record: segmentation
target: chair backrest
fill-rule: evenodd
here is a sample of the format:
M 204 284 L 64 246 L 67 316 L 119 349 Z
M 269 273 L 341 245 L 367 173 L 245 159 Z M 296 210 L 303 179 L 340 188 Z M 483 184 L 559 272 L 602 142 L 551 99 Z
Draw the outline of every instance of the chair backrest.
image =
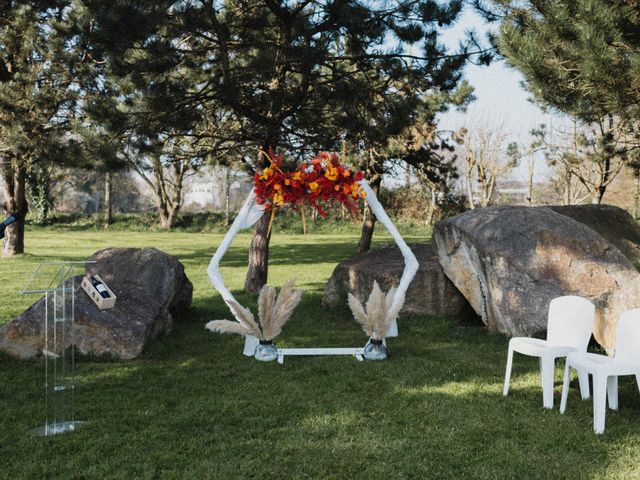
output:
M 578 296 L 563 296 L 555 298 L 550 302 L 548 318 L 547 340 L 548 344 L 554 346 L 569 346 L 574 348 L 578 351 L 586 351 L 587 346 L 592 333 L 595 315 L 595 307 L 593 303 L 586 299 Z
M 640 308 L 626 311 L 620 317 L 617 324 L 617 330 L 615 350 L 615 358 L 620 360 L 640 363 Z

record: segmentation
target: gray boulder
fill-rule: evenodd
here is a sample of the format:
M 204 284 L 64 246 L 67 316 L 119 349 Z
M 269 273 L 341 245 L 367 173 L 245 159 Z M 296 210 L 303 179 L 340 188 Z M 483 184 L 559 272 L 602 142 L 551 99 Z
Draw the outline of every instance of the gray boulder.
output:
M 192 284 L 185 275 L 183 265 L 174 257 L 153 248 L 110 248 L 94 253 L 90 259 L 98 263 L 87 265 L 87 273 L 98 273 L 117 297 L 115 308 L 100 310 L 80 287 L 81 275 L 76 278 L 75 322 L 73 335 L 76 347 L 81 353 L 125 359 L 131 359 L 140 355 L 150 340 L 171 331 L 174 319 L 172 315 L 190 307 L 192 295 Z M 0 328 L 0 350 L 16 358 L 27 359 L 41 355 L 44 344 L 44 327 L 45 301 L 43 297 L 19 316 Z
M 333 306 L 340 304 L 346 305 L 348 292 L 352 293 L 361 301 L 367 300 L 375 279 L 384 291 L 398 285 L 404 269 L 404 261 L 398 246 L 389 246 L 376 249 L 341 262 L 334 270 L 325 288 L 323 302 Z M 419 263 L 417 274 L 408 288 L 402 313 L 411 314 L 456 317 L 476 317 L 469 304 L 444 273 L 430 244 L 409 245 Z
M 589 204 L 585 205 L 548 206 L 554 211 L 569 217 L 588 226 L 614 245 L 633 262 L 640 260 L 640 226 L 626 210 L 612 205 L 602 205 Z
M 550 300 L 560 295 L 578 295 L 588 298 L 596 304 L 598 311 L 594 332 L 596 340 L 610 353 L 615 346 L 615 325 L 620 314 L 627 309 L 640 306 L 640 276 L 633 264 L 620 250 L 593 229 L 548 207 L 491 207 L 473 210 L 439 222 L 434 229 L 433 237 L 440 263 L 448 276 L 489 328 L 513 336 L 529 335 L 546 330 L 547 313 Z

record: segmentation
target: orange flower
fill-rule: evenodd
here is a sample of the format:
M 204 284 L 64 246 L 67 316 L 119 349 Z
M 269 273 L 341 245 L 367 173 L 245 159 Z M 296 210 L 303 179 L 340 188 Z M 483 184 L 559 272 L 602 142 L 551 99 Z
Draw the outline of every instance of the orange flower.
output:
M 289 179 L 285 179 L 285 185 L 289 186 L 290 184 L 291 186 L 291 181 Z
M 302 177 L 302 176 L 301 172 L 295 172 L 292 177 L 294 181 L 300 181 Z
M 338 175 L 338 171 L 337 169 L 327 165 L 327 169 L 325 173 L 325 177 L 330 180 L 333 181 L 337 180 Z
M 271 167 L 268 167 L 263 170 L 263 174 L 260 177 L 261 180 L 265 180 L 269 178 L 273 173 L 273 171 Z
M 313 193 L 317 193 L 319 189 L 319 185 L 317 182 L 313 181 L 313 182 L 308 183 L 309 187 Z
M 282 190 L 282 185 L 278 184 L 276 184 L 273 186 L 274 190 L 278 191 Z

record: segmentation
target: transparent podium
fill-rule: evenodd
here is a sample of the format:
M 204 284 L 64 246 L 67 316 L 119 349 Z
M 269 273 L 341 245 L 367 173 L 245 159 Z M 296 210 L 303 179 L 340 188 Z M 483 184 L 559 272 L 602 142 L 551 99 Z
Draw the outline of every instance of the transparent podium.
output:
M 44 385 L 45 389 L 45 424 L 30 431 L 33 435 L 48 436 L 73 431 L 86 423 L 75 419 L 74 410 L 75 370 L 74 315 L 76 288 L 76 275 L 84 273 L 84 265 L 95 262 L 72 261 L 68 262 L 44 262 L 39 265 L 21 294 L 44 294 L 45 304 L 42 333 L 43 337 L 42 353 L 45 363 Z

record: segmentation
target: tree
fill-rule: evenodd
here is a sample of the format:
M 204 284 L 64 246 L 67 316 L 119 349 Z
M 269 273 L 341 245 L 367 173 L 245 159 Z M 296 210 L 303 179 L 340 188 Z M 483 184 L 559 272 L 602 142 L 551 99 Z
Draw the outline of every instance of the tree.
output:
M 512 158 L 513 164 L 519 164 L 523 158 L 527 160 L 527 178 L 528 182 L 527 189 L 527 195 L 526 199 L 529 206 L 532 206 L 534 202 L 534 184 L 535 164 L 541 153 L 546 150 L 544 143 L 545 132 L 546 127 L 543 123 L 539 128 L 534 128 L 529 132 L 532 138 L 528 146 L 518 142 L 511 142 L 507 147 L 507 155 Z
M 428 197 L 428 207 L 425 220 L 426 225 L 432 225 L 436 215 L 436 211 L 447 205 L 453 196 L 454 182 L 459 177 L 456 165 L 457 157 L 454 152 L 454 140 L 449 132 L 439 132 L 436 117 L 437 113 L 445 111 L 452 106 L 463 109 L 473 98 L 471 88 L 464 80 L 453 94 L 444 94 L 440 92 L 425 97 L 424 101 L 419 103 L 412 117 L 413 121 L 401 134 L 391 139 L 389 143 L 391 158 L 391 163 L 395 169 L 403 165 L 407 173 L 413 172 L 418 181 L 418 187 L 424 189 Z
M 464 169 L 469 207 L 473 210 L 476 206 L 475 199 L 477 195 L 480 206 L 486 208 L 492 201 L 498 179 L 505 176 L 517 165 L 518 159 L 509 155 L 509 147 L 506 143 L 506 135 L 502 128 L 489 129 L 482 127 L 476 127 L 469 130 L 463 128 L 457 136 L 458 142 L 462 145 L 464 152 Z
M 183 191 L 185 178 L 194 173 L 202 164 L 202 160 L 193 156 L 193 147 L 189 143 L 189 138 L 182 136 L 172 137 L 167 135 L 159 146 L 157 150 L 148 152 L 134 163 L 136 171 L 150 187 L 154 195 L 161 226 L 169 229 L 174 226 L 178 213 L 183 203 Z
M 461 76 L 461 69 L 470 51 L 466 45 L 458 55 L 451 55 L 437 42 L 438 28 L 454 22 L 461 8 L 461 1 L 438 4 L 431 1 L 395 1 L 385 2 L 342 0 L 334 2 L 308 1 L 293 2 L 229 0 L 223 3 L 204 2 L 204 8 L 185 11 L 192 30 L 191 52 L 206 51 L 207 57 L 220 60 L 210 65 L 211 81 L 199 95 L 213 97 L 242 120 L 244 128 L 240 139 L 265 150 L 270 147 L 299 152 L 318 146 L 337 146 L 340 132 L 358 148 L 360 138 L 353 134 L 364 126 L 368 132 L 385 129 L 398 132 L 402 127 L 402 116 L 394 113 L 408 110 L 415 94 L 406 94 L 406 87 L 414 83 L 417 92 L 454 90 Z M 266 282 L 268 262 L 268 217 L 255 226 L 245 290 L 255 292 Z M 376 156 L 376 144 L 364 144 L 361 158 L 369 160 Z M 375 187 L 378 170 L 370 167 L 371 181 Z M 409 52 L 409 46 L 415 44 L 419 53 Z M 390 38 L 396 39 L 392 46 L 387 46 Z
M 609 117 L 607 124 L 596 123 L 588 127 L 584 125 L 580 126 L 575 119 L 571 130 L 556 129 L 548 133 L 544 127 L 537 134 L 540 148 L 544 149 L 548 164 L 556 169 L 556 181 L 565 204 L 579 203 L 585 198 L 591 197 L 592 203 L 597 204 L 601 203 L 607 188 L 622 170 L 633 151 L 626 148 L 625 138 L 615 137 L 625 132 L 615 126 L 613 117 Z
M 378 192 L 383 175 L 397 169 L 397 165 L 411 161 L 410 167 L 416 168 L 423 173 L 422 179 L 429 179 L 439 168 L 433 163 L 443 159 L 437 151 L 447 147 L 438 134 L 436 115 L 452 107 L 463 108 L 473 99 L 472 89 L 468 83 L 463 81 L 453 83 L 447 88 L 429 88 L 417 81 L 412 80 L 399 88 L 398 84 L 390 83 L 386 91 L 379 88 L 375 98 L 363 106 L 354 106 L 354 112 L 347 111 L 349 121 L 343 125 L 347 132 L 346 136 L 353 144 L 361 146 L 356 152 L 361 167 L 374 192 Z M 356 253 L 362 253 L 369 250 L 376 222 L 373 212 L 367 207 Z M 457 59 L 460 63 L 448 73 L 453 73 L 464 64 L 464 55 Z M 447 170 L 447 166 L 443 164 L 440 168 Z M 436 193 L 432 189 L 432 197 Z
M 560 0 L 549 2 L 505 0 L 493 0 L 491 9 L 486 2 L 477 2 L 491 20 L 500 19 L 499 52 L 506 57 L 508 63 L 522 72 L 527 86 L 537 101 L 588 122 L 592 122 L 611 114 L 628 119 L 637 118 L 639 113 L 640 93 L 634 85 L 640 73 L 640 65 L 637 60 L 640 54 L 640 12 L 636 0 Z
M 413 171 L 418 181 L 417 189 L 424 188 L 428 196 L 428 209 L 425 215 L 425 224 L 433 225 L 437 210 L 448 203 L 453 194 L 454 181 L 459 177 L 455 163 L 456 159 L 455 155 L 440 154 L 439 149 L 448 150 L 448 146 L 442 148 L 432 144 L 422 146 L 417 149 L 410 150 L 403 158 L 407 164 Z
M 501 20 L 500 33 L 496 43 L 508 64 L 522 72 L 526 87 L 543 107 L 554 109 L 577 119 L 581 130 L 591 130 L 576 142 L 589 149 L 580 157 L 574 157 L 572 161 L 578 163 L 585 161 L 599 170 L 594 181 L 583 175 L 580 180 L 593 194 L 593 203 L 600 203 L 607 186 L 619 170 L 618 163 L 623 162 L 639 148 L 638 125 L 640 118 L 640 91 L 637 87 L 637 79 L 640 74 L 640 13 L 636 0 L 561 0 L 549 2 L 502 0 L 495 0 L 491 3 L 479 1 L 475 2 L 490 20 Z
M 69 135 L 79 94 L 77 79 L 85 75 L 82 55 L 74 35 L 77 24 L 75 15 L 69 1 L 57 0 L 5 1 L 0 12 L 0 159 L 5 195 L 5 210 L 15 213 L 20 220 L 7 228 L 4 249 L 5 256 L 24 252 L 24 221 L 28 209 L 26 197 L 26 182 L 29 171 L 33 175 L 41 168 L 36 165 L 78 161 L 80 147 L 74 137 Z
M 188 70 L 197 80 L 176 105 L 176 112 L 199 108 L 208 114 L 222 110 L 233 115 L 239 127 L 227 139 L 239 147 L 247 147 L 241 156 L 251 168 L 261 168 L 264 155 L 249 155 L 256 150 L 278 149 L 296 157 L 320 147 L 335 149 L 342 137 L 357 130 L 357 109 L 366 111 L 382 99 L 380 112 L 389 112 L 388 106 L 412 103 L 411 95 L 404 95 L 404 87 L 415 83 L 421 93 L 438 90 L 453 91 L 460 80 L 462 66 L 471 52 L 469 43 L 453 56 L 437 42 L 439 28 L 455 21 L 463 3 L 458 0 L 444 3 L 422 0 L 380 2 L 351 0 L 282 2 L 273 0 L 237 0 L 190 2 L 129 2 L 111 8 L 108 15 L 98 12 L 107 0 L 91 0 L 97 24 L 109 35 L 109 42 L 100 42 L 125 72 L 152 72 L 156 75 L 179 66 Z M 265 217 L 256 224 L 249 256 L 249 268 L 245 285 L 246 291 L 257 292 L 266 281 L 268 268 L 269 219 Z M 378 127 L 392 119 L 401 120 L 401 115 L 387 116 L 374 115 Z M 408 45 L 414 45 L 418 53 L 409 52 Z M 389 38 L 398 40 L 390 46 Z
M 96 91 L 101 93 L 93 96 L 91 115 L 103 130 L 101 137 L 105 145 L 119 145 L 120 149 L 116 156 L 126 160 L 127 165 L 138 173 L 153 191 L 161 227 L 172 228 L 182 205 L 184 180 L 206 163 L 218 161 L 234 144 L 228 140 L 231 129 L 236 128 L 233 118 L 226 111 L 209 101 L 206 105 L 193 99 L 207 82 L 206 69 L 191 59 L 183 48 L 188 34 L 179 27 L 183 27 L 182 19 L 178 19 L 182 6 L 173 2 L 134 2 L 113 6 L 99 0 L 88 2 L 94 30 L 86 39 L 92 58 L 101 66 Z

